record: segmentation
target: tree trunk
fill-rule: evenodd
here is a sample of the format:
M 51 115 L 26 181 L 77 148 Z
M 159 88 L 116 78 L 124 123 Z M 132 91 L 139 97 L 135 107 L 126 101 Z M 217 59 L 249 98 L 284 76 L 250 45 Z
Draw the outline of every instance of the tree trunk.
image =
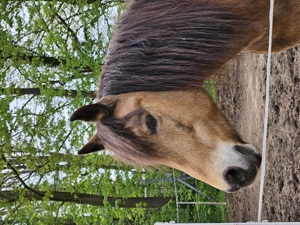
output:
M 40 88 L 25 88 L 15 89 L 9 88 L 9 90 L 4 89 L 0 89 L 4 93 L 8 91 L 10 94 L 25 95 L 34 95 L 38 96 L 41 95 L 41 91 Z M 55 96 L 60 96 L 71 97 L 73 98 L 77 96 L 77 90 L 64 90 L 64 92 L 65 93 L 61 94 L 60 90 L 58 90 L 54 89 Z M 85 91 L 81 91 L 81 94 L 86 97 L 89 98 L 94 98 L 96 97 L 96 93 L 92 91 L 90 92 Z
M 123 208 L 135 208 L 137 204 L 142 203 L 144 207 L 149 208 L 160 208 L 170 201 L 170 200 L 174 198 L 168 197 L 131 197 L 126 199 L 109 197 L 105 197 L 97 195 L 80 193 L 60 192 L 52 192 L 50 199 L 51 201 L 66 202 L 70 202 L 80 204 L 84 204 L 103 207 L 106 200 L 110 205 L 115 206 L 117 200 L 117 206 Z M 0 199 L 4 199 L 10 202 L 18 201 L 19 198 L 23 193 L 12 191 L 0 191 Z M 23 197 L 29 200 L 36 200 L 41 201 L 46 196 L 46 192 L 37 191 L 39 194 L 34 193 L 29 191 L 26 191 Z
M 95 166 L 91 163 L 90 163 L 84 159 L 85 155 L 69 155 L 60 153 L 56 153 L 52 155 L 52 157 L 56 157 L 60 159 L 60 161 L 64 164 L 56 166 L 56 170 L 58 168 L 70 167 L 73 162 L 73 160 L 79 157 L 83 159 L 79 161 L 76 161 L 76 165 L 80 167 L 90 167 Z M 107 169 L 118 170 L 135 172 L 136 171 L 133 167 L 126 164 L 119 164 L 115 161 L 109 162 L 111 163 L 103 162 L 101 159 L 101 155 L 94 154 L 96 155 L 93 155 L 93 159 L 98 160 L 100 161 L 98 168 L 101 169 Z M 14 156 L 16 157 L 9 158 L 7 159 L 11 165 L 12 165 L 16 168 L 22 171 L 27 169 L 27 167 L 25 163 L 27 159 L 26 157 L 18 156 Z M 36 163 L 36 167 L 40 167 L 45 161 L 49 161 L 51 160 L 51 156 L 47 155 L 45 156 L 31 156 L 30 158 L 31 162 L 35 162 Z M 4 166 L 4 169 L 10 169 L 8 168 Z M 32 173 L 33 170 L 28 171 Z M 143 173 L 141 172 L 139 171 L 139 173 Z M 18 151 L 13 151 L 16 152 Z

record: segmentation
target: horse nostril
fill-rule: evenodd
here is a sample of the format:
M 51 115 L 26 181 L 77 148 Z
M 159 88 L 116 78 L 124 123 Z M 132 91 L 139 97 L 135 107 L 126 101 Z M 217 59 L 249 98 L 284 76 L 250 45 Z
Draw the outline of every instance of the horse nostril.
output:
M 252 161 L 254 163 L 259 167 L 261 163 L 261 156 L 253 151 L 253 150 L 243 146 L 239 145 L 235 145 L 234 148 L 245 157 Z
M 224 174 L 224 176 L 226 180 L 229 184 L 236 185 L 242 185 L 246 180 L 246 173 L 242 168 L 236 167 L 230 167 Z

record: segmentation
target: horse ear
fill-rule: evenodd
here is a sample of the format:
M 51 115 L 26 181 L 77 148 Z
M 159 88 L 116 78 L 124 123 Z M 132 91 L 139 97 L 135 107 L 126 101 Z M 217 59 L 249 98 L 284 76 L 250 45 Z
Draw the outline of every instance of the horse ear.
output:
M 92 138 L 90 139 L 88 143 L 86 143 L 82 149 L 78 151 L 78 154 L 86 154 L 94 152 L 100 151 L 104 149 L 104 147 L 101 142 L 98 136 L 96 135 L 98 134 L 94 134 Z
M 117 98 L 116 96 L 108 96 L 104 98 L 103 98 L 98 102 L 94 104 L 84 106 L 75 111 L 72 115 L 70 119 L 70 121 L 80 120 L 88 122 L 96 122 L 102 119 L 102 118 L 110 116 L 112 114 Z

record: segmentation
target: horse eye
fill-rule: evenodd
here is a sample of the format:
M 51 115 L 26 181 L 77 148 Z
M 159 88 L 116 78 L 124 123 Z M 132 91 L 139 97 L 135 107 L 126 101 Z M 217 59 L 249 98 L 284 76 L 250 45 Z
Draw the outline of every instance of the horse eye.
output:
M 147 127 L 149 130 L 151 134 L 152 134 L 156 133 L 157 129 L 157 121 L 152 115 L 148 114 L 146 117 L 146 123 Z

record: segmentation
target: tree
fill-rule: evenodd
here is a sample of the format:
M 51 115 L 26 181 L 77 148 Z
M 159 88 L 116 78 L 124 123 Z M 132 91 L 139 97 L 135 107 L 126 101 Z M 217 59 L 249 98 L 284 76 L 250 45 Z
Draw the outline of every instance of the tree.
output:
M 22 193 L 21 192 L 7 191 L 0 191 L 0 198 L 8 201 L 9 202 L 14 202 L 19 200 L 20 196 L 25 197 L 28 201 L 37 200 L 41 201 L 45 198 L 49 198 L 50 201 L 54 201 L 66 203 L 67 202 L 97 206 L 103 207 L 108 203 L 113 206 L 123 208 L 135 208 L 139 204 L 141 204 L 141 207 L 152 208 L 160 208 L 170 201 L 173 198 L 167 197 L 131 197 L 124 199 L 121 198 L 107 197 L 90 194 L 81 193 L 59 192 L 51 192 L 51 194 L 43 191 L 36 191 L 36 193 L 31 191 L 26 191 Z
M 124 7 L 123 0 L 23 0 L 15 1 L 7 0 L 0 3 L 0 151 L 0 224 L 153 224 L 154 220 L 164 220 L 164 216 L 175 219 L 175 208 L 166 202 L 173 201 L 174 192 L 173 187 L 164 183 L 144 183 L 140 180 L 161 178 L 171 174 L 164 171 L 136 169 L 113 160 L 109 154 L 79 156 L 75 154 L 92 134 L 95 128 L 88 124 L 79 123 L 69 124 L 69 117 L 78 107 L 92 102 L 95 97 L 97 79 L 101 70 L 112 29 L 112 25 Z M 191 199 L 192 191 L 183 192 L 185 200 Z M 191 211 L 185 211 L 188 219 Z M 182 188 L 178 185 L 179 194 Z
M 1 190 L 0 213 L 2 222 L 15 221 L 22 223 L 51 223 L 54 214 L 58 212 L 57 217 L 63 223 L 70 220 L 79 224 L 92 223 L 93 217 L 85 217 L 86 221 L 82 221 L 79 215 L 103 212 L 109 212 L 112 218 L 120 223 L 132 215 L 142 215 L 147 210 L 134 206 L 140 202 L 153 204 L 143 197 L 143 186 L 137 187 L 136 183 L 144 176 L 144 172 L 114 161 L 107 154 L 82 157 L 74 154 L 88 138 L 94 129 L 91 125 L 79 124 L 69 124 L 69 115 L 78 107 L 93 101 L 95 97 L 97 78 L 100 73 L 113 22 L 123 6 L 123 1 L 116 0 L 104 1 L 28 1 L 1 1 L 0 6 L 1 13 L 0 34 L 0 102 L 1 106 L 0 135 L 0 174 Z M 112 219 L 102 216 L 101 221 L 105 224 Z M 116 202 L 121 206 L 130 207 L 124 209 L 116 206 Z M 155 202 L 164 198 L 156 197 Z M 97 204 L 92 201 L 98 199 Z M 83 203 L 90 203 L 86 207 Z

